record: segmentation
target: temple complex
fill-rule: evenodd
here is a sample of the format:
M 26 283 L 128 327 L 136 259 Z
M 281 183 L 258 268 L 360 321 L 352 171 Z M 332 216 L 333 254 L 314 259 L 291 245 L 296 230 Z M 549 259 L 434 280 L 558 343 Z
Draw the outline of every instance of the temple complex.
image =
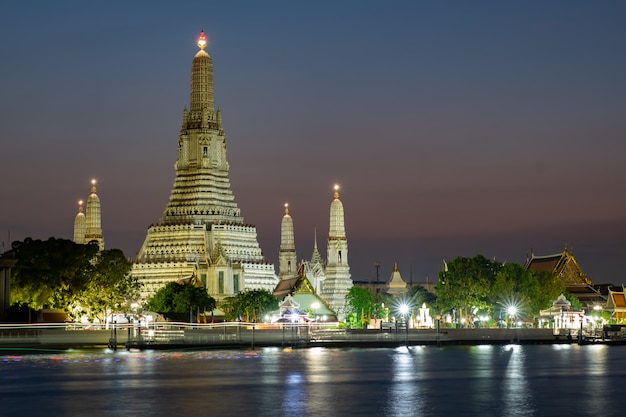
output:
M 353 284 L 350 273 L 350 268 L 348 262 L 348 247 L 345 229 L 345 222 L 343 204 L 339 199 L 338 186 L 336 185 L 333 199 L 330 209 L 330 221 L 327 250 L 327 262 L 323 261 L 317 247 L 317 237 L 315 236 L 314 252 L 310 261 L 304 261 L 300 264 L 298 273 L 293 273 L 291 269 L 292 262 L 296 260 L 293 230 L 293 221 L 287 209 L 281 225 L 280 269 L 279 276 L 281 280 L 273 293 L 280 298 L 289 292 L 290 282 L 296 284 L 298 276 L 306 278 L 311 291 L 320 296 L 324 302 L 337 316 L 342 321 L 345 316 L 345 298 Z
M 218 300 L 246 289 L 264 289 L 272 291 L 278 281 L 274 271 L 274 265 L 265 261 L 257 237 L 256 227 L 245 223 L 232 193 L 228 174 L 229 166 L 226 156 L 226 141 L 220 109 L 215 109 L 212 60 L 206 49 L 206 38 L 203 31 L 198 40 L 198 49 L 192 63 L 190 104 L 189 109 L 184 109 L 177 147 L 176 175 L 169 201 L 159 222 L 149 227 L 146 238 L 137 256 L 131 272 L 144 284 L 141 296 L 145 300 L 167 283 L 171 281 L 191 278 L 203 284 L 210 295 Z

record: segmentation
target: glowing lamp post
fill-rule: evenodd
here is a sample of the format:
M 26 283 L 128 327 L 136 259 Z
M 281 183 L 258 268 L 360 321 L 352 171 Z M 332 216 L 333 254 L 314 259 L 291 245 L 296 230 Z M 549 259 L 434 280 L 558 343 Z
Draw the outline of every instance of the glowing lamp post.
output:
M 408 347 L 408 320 L 407 316 L 410 310 L 408 305 L 403 303 L 399 307 L 399 311 L 400 315 L 404 318 L 405 332 L 405 343 Z
M 511 326 L 512 328 L 513 326 L 513 320 L 515 319 L 517 311 L 517 308 L 514 306 L 509 306 L 507 310 L 509 322 Z

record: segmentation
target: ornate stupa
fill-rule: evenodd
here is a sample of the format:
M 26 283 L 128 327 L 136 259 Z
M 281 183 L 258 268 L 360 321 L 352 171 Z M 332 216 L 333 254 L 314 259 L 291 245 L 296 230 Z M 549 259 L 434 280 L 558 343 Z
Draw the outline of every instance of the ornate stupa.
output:
M 79 207 L 79 210 L 75 217 L 74 224 L 74 239 L 73 239 L 75 243 L 84 244 L 85 242 L 86 219 L 83 210 L 83 202 L 81 199 L 78 203 Z
M 176 175 L 169 201 L 159 222 L 149 227 L 146 237 L 131 271 L 144 284 L 142 299 L 146 298 L 170 281 L 192 279 L 205 286 L 209 294 L 218 299 L 235 294 L 244 289 L 273 289 L 278 281 L 273 264 L 266 262 L 257 239 L 256 227 L 245 223 L 232 193 L 228 176 L 229 166 L 226 157 L 226 142 L 220 110 L 215 108 L 214 99 L 212 59 L 205 49 L 207 44 L 205 33 L 201 32 L 198 42 L 199 49 L 192 61 L 190 107 L 184 110 L 178 141 L 178 155 L 175 165 Z
M 342 202 L 339 199 L 338 186 L 335 185 L 334 199 L 331 204 L 330 211 L 330 221 L 327 250 L 327 262 L 325 268 L 325 278 L 323 282 L 321 295 L 338 314 L 339 320 L 343 320 L 345 316 L 345 298 L 353 283 L 351 279 L 350 269 L 348 261 L 348 246 L 345 229 L 344 210 Z
M 279 251 L 279 279 L 289 279 L 297 276 L 297 259 L 295 245 L 293 220 L 289 213 L 288 205 L 286 202 L 285 207 L 285 213 L 281 222 L 281 241 Z
M 397 263 L 394 266 L 391 277 L 387 285 L 387 293 L 391 295 L 399 295 L 405 293 L 407 290 L 407 283 L 403 279 L 400 273 Z
M 88 243 L 94 240 L 98 242 L 101 251 L 104 250 L 104 242 L 101 224 L 101 207 L 100 200 L 96 192 L 96 180 L 92 179 L 91 183 L 92 183 L 91 193 L 88 197 L 86 211 L 86 217 L 85 236 L 84 243 Z
M 104 250 L 104 242 L 101 224 L 101 205 L 100 200 L 96 192 L 96 180 L 92 178 L 91 182 L 92 186 L 91 193 L 87 199 L 86 214 L 83 214 L 83 200 L 79 201 L 79 212 L 76 214 L 74 222 L 74 242 L 82 244 L 86 244 L 92 241 L 97 241 L 100 251 Z

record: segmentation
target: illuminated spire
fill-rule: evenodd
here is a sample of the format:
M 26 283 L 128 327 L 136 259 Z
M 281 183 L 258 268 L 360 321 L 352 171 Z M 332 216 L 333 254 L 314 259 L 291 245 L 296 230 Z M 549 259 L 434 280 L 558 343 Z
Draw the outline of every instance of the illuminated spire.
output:
M 75 217 L 74 226 L 74 242 L 80 244 L 84 244 L 86 224 L 85 214 L 83 212 L 83 201 L 79 200 L 78 204 L 79 206 L 79 210 Z
M 297 274 L 297 269 L 296 267 L 297 261 L 295 245 L 293 220 L 289 214 L 288 203 L 284 203 L 285 211 L 281 224 L 281 241 L 279 253 L 279 278 L 281 279 L 294 278 Z
M 345 240 L 346 238 L 345 228 L 344 221 L 344 211 L 342 202 L 339 199 L 339 185 L 336 184 L 334 187 L 334 199 L 331 204 L 330 215 L 330 222 L 329 239 L 334 240 L 341 239 Z
M 91 193 L 87 201 L 86 212 L 86 224 L 84 238 L 84 243 L 88 243 L 94 240 L 98 242 L 100 250 L 104 250 L 104 243 L 101 225 L 101 206 L 99 198 L 96 192 L 96 180 L 92 178 L 91 183 L 92 184 Z
M 177 281 L 186 276 L 192 276 L 201 281 L 207 292 L 219 300 L 247 289 L 261 289 L 273 291 L 278 281 L 273 264 L 266 262 L 258 241 L 256 226 L 245 223 L 230 186 L 229 165 L 227 158 L 226 136 L 222 126 L 221 114 L 214 103 L 213 66 L 208 46 L 208 34 L 201 30 L 195 40 L 197 46 L 187 45 L 192 51 L 189 104 L 183 112 L 177 143 L 176 175 L 169 199 L 158 224 L 150 226 L 142 246 L 136 257 L 131 274 L 144 285 L 140 293 L 143 300 L 147 299 L 169 281 Z
M 207 43 L 203 30 L 200 34 L 197 44 L 200 49 L 195 55 L 192 66 L 190 113 L 200 120 L 204 108 L 211 114 L 214 112 L 214 97 L 213 74 L 212 60 L 210 56 L 205 50 Z
M 206 37 L 204 31 L 201 31 L 200 34 L 198 41 L 198 45 L 201 50 L 204 50 L 207 44 Z
M 328 239 L 326 273 L 325 279 L 322 285 L 322 296 L 338 314 L 339 321 L 345 319 L 345 298 L 349 290 L 353 284 L 350 273 L 350 268 L 348 262 L 348 246 L 345 229 L 344 214 L 344 209 L 338 193 L 339 186 L 335 184 L 334 191 L 334 199 L 331 203 L 330 210 L 330 223 Z

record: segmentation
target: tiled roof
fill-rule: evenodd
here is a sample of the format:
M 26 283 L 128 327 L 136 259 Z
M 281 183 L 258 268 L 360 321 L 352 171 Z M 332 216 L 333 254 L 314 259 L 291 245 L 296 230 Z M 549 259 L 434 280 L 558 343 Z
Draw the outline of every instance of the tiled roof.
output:
M 557 254 L 555 255 L 536 257 L 533 256 L 528 263 L 527 268 L 538 272 L 552 272 L 556 270 L 558 264 L 562 257 L 562 254 Z
M 286 296 L 294 291 L 302 277 L 298 275 L 297 277 L 285 279 L 280 280 L 277 285 L 273 292 L 273 295 L 282 300 Z
M 624 293 L 622 292 L 614 292 L 611 294 L 612 296 L 615 308 L 626 309 L 626 297 Z

